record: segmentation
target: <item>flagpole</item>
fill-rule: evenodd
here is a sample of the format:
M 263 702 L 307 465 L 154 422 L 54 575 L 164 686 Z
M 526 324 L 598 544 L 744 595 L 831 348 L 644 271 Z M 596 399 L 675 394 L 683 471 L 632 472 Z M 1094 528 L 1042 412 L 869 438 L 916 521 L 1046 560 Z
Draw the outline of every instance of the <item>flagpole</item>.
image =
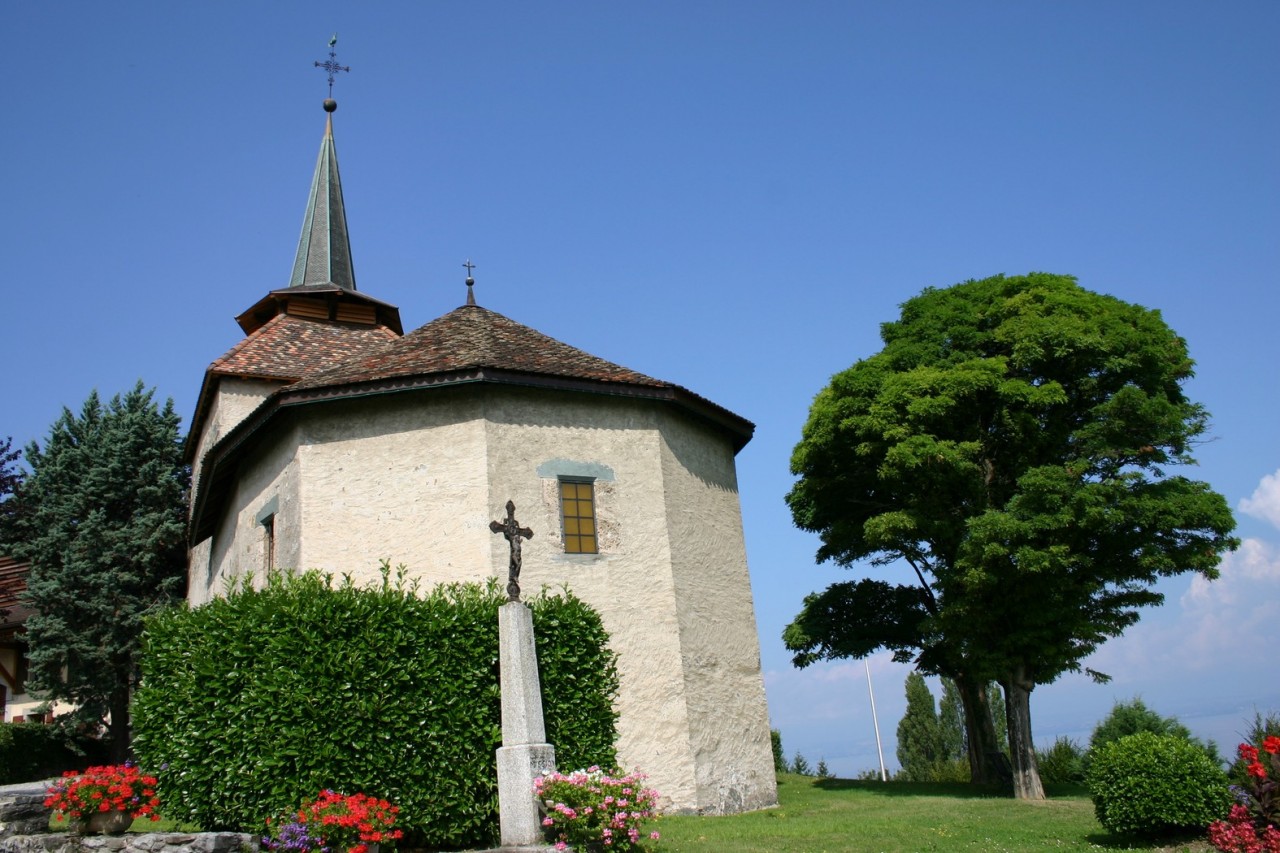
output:
M 869 694 L 875 732 L 880 769 L 882 781 L 887 782 L 887 774 L 885 766 L 884 758 L 874 696 L 868 659 L 864 658 L 864 666 L 866 670 Z

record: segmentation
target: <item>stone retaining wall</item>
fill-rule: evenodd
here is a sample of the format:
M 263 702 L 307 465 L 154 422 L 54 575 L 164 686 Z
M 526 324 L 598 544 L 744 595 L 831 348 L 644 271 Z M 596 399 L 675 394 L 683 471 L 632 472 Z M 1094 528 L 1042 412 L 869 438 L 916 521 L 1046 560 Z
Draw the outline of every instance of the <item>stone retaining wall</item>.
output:
M 234 853 L 257 850 L 256 837 L 246 833 L 132 833 L 114 836 L 90 835 L 85 836 L 49 832 L 33 835 L 15 835 L 0 840 L 0 853 Z
M 85 836 L 47 832 L 50 814 L 44 805 L 48 787 L 55 780 L 0 786 L 0 853 L 235 853 L 258 850 L 257 837 L 244 833 L 134 833 L 117 836 Z

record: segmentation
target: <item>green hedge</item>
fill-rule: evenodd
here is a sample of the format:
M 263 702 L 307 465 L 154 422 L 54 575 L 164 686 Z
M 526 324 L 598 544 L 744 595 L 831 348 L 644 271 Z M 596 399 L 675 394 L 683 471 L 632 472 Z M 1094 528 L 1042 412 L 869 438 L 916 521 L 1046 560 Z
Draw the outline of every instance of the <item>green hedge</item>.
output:
M 134 701 L 134 748 L 144 766 L 159 774 L 164 815 L 212 829 L 261 830 L 265 818 L 286 812 L 324 788 L 386 797 L 401 806 L 407 845 L 454 847 L 491 843 L 496 835 L 496 748 L 501 744 L 497 609 L 505 600 L 495 585 L 447 585 L 422 596 L 400 576 L 393 580 L 384 563 L 381 587 L 357 588 L 348 580 L 336 587 L 318 573 L 271 575 L 261 591 L 244 581 L 222 598 L 197 608 L 178 607 L 150 619 L 144 639 L 143 684 Z M 614 764 L 616 669 L 599 616 L 575 596 L 542 594 L 527 602 L 533 611 L 548 734 L 561 768 Z
M 99 742 L 91 740 L 69 741 L 61 727 L 39 723 L 0 723 L 0 785 L 42 780 L 60 776 L 65 770 L 81 770 L 93 763 L 101 763 L 105 754 Z

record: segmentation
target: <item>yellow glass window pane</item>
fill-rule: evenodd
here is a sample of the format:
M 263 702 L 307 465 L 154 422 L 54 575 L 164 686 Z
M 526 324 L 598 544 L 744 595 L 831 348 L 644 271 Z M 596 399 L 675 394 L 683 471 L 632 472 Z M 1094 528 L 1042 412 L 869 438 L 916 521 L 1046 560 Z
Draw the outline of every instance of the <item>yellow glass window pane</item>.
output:
M 578 529 L 574 531 L 586 535 L 595 535 L 594 521 L 590 518 L 583 518 L 578 521 Z
M 566 516 L 564 520 L 564 531 L 566 536 L 571 535 L 579 534 L 584 532 L 589 533 L 593 531 L 580 529 L 581 520 L 575 518 Z M 587 524 L 591 523 L 588 520 Z
M 580 553 L 597 553 L 597 548 L 595 536 L 585 536 L 580 537 Z
M 592 497 L 592 484 L 576 484 L 577 488 L 576 493 L 576 497 L 581 500 L 590 500 Z
M 576 536 L 565 536 L 565 549 L 566 553 L 581 553 L 580 537 Z
M 566 482 L 561 482 L 561 496 L 564 498 L 573 498 L 577 496 L 576 487 L 578 484 Z

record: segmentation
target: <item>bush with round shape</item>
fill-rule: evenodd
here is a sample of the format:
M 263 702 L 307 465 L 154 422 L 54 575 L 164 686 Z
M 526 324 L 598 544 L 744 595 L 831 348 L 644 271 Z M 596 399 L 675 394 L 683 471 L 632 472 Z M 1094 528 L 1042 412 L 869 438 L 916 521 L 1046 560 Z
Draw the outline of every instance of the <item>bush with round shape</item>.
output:
M 1183 831 L 1198 830 L 1227 815 L 1232 801 L 1224 772 L 1208 759 L 1203 748 L 1179 736 L 1140 732 L 1104 745 L 1096 751 L 1087 780 L 1098 821 L 1112 834 L 1154 836 Z

